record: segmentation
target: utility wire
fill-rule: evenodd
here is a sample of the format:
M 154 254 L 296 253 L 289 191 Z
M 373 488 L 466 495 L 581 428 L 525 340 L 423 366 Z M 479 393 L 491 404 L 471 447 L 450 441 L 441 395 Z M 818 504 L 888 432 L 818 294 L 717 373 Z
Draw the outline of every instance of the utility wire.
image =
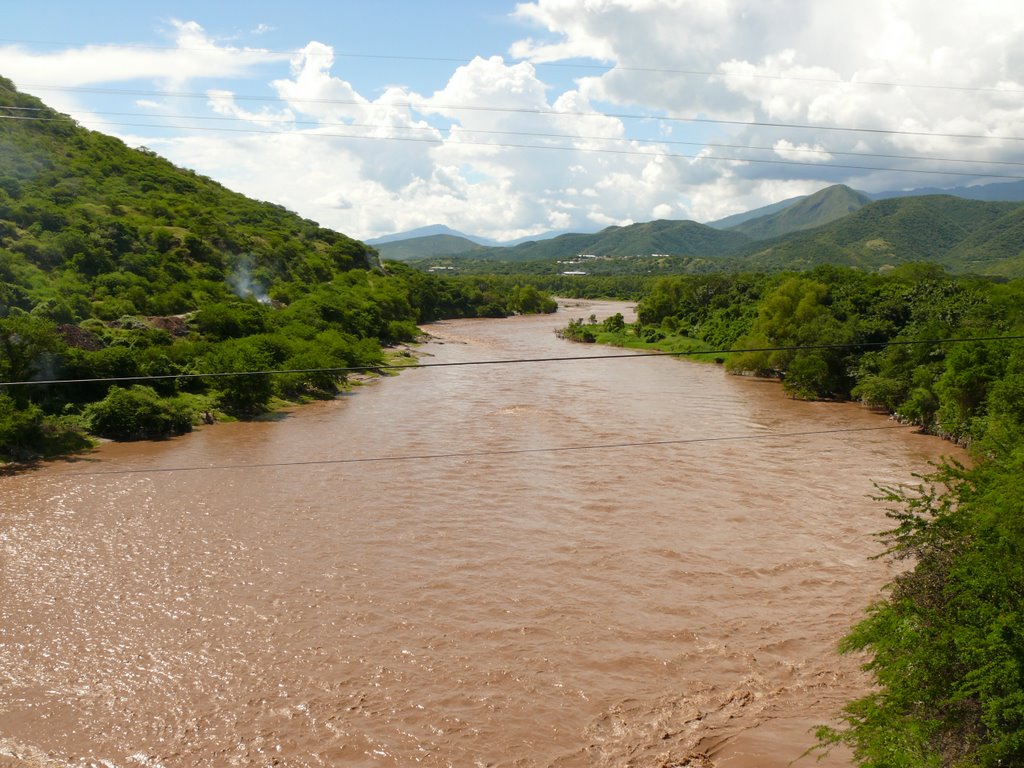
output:
M 1024 93 L 1024 89 L 1016 88 L 964 86 L 893 81 L 843 80 L 832 78 L 766 74 L 633 66 L 624 66 L 618 63 L 600 64 L 530 61 L 522 58 L 522 62 L 538 68 L 555 68 L 612 72 L 631 72 L 729 79 L 752 79 L 816 83 L 825 85 L 920 89 L 991 93 Z M 299 49 L 229 48 L 173 46 L 169 45 L 108 43 L 104 44 L 12 39 L 0 37 L 0 43 L 18 45 L 79 46 L 85 49 L 109 48 L 114 49 L 180 51 L 240 55 L 294 56 L 299 54 L 312 57 L 325 56 L 340 58 L 427 63 L 468 64 L 474 60 L 469 58 L 383 54 L 367 54 L 333 51 L 320 53 Z
M 389 141 L 432 144 L 449 147 L 470 146 L 510 149 L 545 150 L 608 154 L 672 159 L 707 160 L 735 163 L 750 163 L 809 167 L 821 169 L 835 169 L 980 178 L 1024 180 L 1024 175 L 995 173 L 983 171 L 974 172 L 936 169 L 918 169 L 777 159 L 728 157 L 698 153 L 690 154 L 591 147 L 463 140 L 447 141 L 442 138 L 423 138 L 396 136 L 389 137 L 318 132 L 309 133 L 279 130 L 263 130 L 252 128 L 237 128 L 206 126 L 193 126 L 185 128 L 179 125 L 88 120 L 83 120 L 82 124 L 109 127 L 128 127 L 163 128 L 194 131 L 220 132 L 261 135 L 277 135 L 296 138 L 333 138 L 350 140 Z M 68 118 L 40 118 L 5 115 L 0 115 L 0 120 L 47 122 Z
M 1018 335 L 941 339 L 910 340 L 804 345 L 677 351 L 657 351 L 620 354 L 550 357 L 399 364 L 372 364 L 356 366 L 295 369 L 275 369 L 234 372 L 202 372 L 110 377 L 12 381 L 0 383 L 0 387 L 95 383 L 116 383 L 121 382 L 279 375 L 309 373 L 347 374 L 372 371 L 495 365 L 530 364 L 579 361 L 631 359 L 647 357 L 681 357 L 701 355 L 740 353 L 848 349 L 871 347 L 954 344 L 959 343 L 1024 340 L 1024 334 Z
M 259 463 L 101 470 L 62 474 L 61 477 L 99 476 L 207 471 L 266 469 L 387 462 L 420 461 L 459 458 L 477 458 L 531 454 L 633 448 L 640 447 L 696 444 L 705 443 L 802 437 L 915 428 L 902 424 L 873 427 L 843 428 L 782 433 L 772 433 L 658 440 L 516 449 L 486 450 L 442 453 L 348 458 Z
M 376 123 L 364 123 L 324 122 L 267 116 L 240 117 L 236 116 L 176 115 L 91 110 L 78 113 L 90 115 L 185 120 L 270 124 L 285 124 L 292 126 L 327 127 L 442 132 L 445 128 L 430 126 L 405 126 Z M 526 137 L 679 146 L 694 146 L 712 148 L 779 152 L 780 147 L 676 140 L 603 136 L 523 131 L 471 129 L 458 126 L 459 133 Z M 785 152 L 937 162 L 1005 166 L 1024 166 L 1024 162 L 983 160 L 946 157 L 842 151 L 825 148 L 795 147 L 780 148 Z M 49 107 L 7 107 L 0 104 L 0 109 L 5 109 L 52 113 Z M 354 138 L 389 138 L 378 136 L 354 136 Z M 61 117 L 48 117 L 42 119 L 56 121 Z M 152 127 L 166 127 L 158 124 Z
M 423 112 L 465 111 L 495 112 L 555 117 L 611 117 L 619 119 L 707 124 L 735 125 L 825 131 L 857 132 L 878 134 L 985 140 L 1024 141 L 1024 136 L 1008 136 L 952 133 L 843 126 L 834 126 L 696 117 L 590 111 L 584 112 L 541 110 L 531 108 L 425 103 L 408 100 L 391 102 L 384 106 L 411 109 Z M 21 87 L 41 90 L 118 95 L 211 99 L 211 93 L 140 90 L 80 86 L 59 86 L 25 83 Z M 365 100 L 313 98 L 289 98 L 269 96 L 249 96 L 232 94 L 231 98 L 236 101 L 283 102 L 365 107 L 378 106 Z

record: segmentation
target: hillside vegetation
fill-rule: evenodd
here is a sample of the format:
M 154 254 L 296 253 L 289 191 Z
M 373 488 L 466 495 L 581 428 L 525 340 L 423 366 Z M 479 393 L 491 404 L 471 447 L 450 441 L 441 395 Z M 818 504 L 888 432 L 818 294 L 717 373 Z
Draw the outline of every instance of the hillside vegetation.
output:
M 939 264 L 952 272 L 1010 277 L 1024 276 L 1024 204 L 975 200 L 943 195 L 895 198 L 873 202 L 846 187 L 833 186 L 768 215 L 745 221 L 726 231 L 691 222 L 660 221 L 606 229 L 594 235 L 564 235 L 553 240 L 454 256 L 438 254 L 412 262 L 419 268 L 443 265 L 467 274 L 489 272 L 555 274 L 568 270 L 564 262 L 583 252 L 605 260 L 600 266 L 581 267 L 590 274 L 702 274 L 711 271 L 778 271 L 808 269 L 827 264 L 850 266 L 873 272 L 883 272 L 903 264 L 925 262 Z
M 833 185 L 797 201 L 779 211 L 739 223 L 729 230 L 742 233 L 754 239 L 766 239 L 815 228 L 845 217 L 872 202 L 871 198 L 844 185 Z
M 500 316 L 514 312 L 552 311 L 554 303 L 535 289 L 508 279 L 445 279 L 398 266 L 382 269 L 375 250 L 275 205 L 253 201 L 193 172 L 180 169 L 149 151 L 130 149 L 117 139 L 82 128 L 0 78 L 0 113 L 17 118 L 0 120 L 0 458 L 23 458 L 86 446 L 85 431 L 120 439 L 163 436 L 189 430 L 203 411 L 246 416 L 262 411 L 276 398 L 329 397 L 345 381 L 345 368 L 381 365 L 385 346 L 415 339 L 418 323 L 445 317 Z M 301 371 L 284 375 L 208 376 L 282 369 Z M 85 383 L 31 384 L 51 379 L 86 379 Z
M 996 228 L 1007 226 L 1008 221 L 1024 222 L 1024 207 L 1016 203 L 973 201 L 947 196 L 929 196 L 883 200 L 864 206 L 848 216 L 813 230 L 778 239 L 762 246 L 749 248 L 740 256 L 743 263 L 754 269 L 804 269 L 826 264 L 854 266 L 873 271 L 913 262 L 932 262 L 958 272 L 974 271 L 982 262 L 993 268 L 1002 260 L 988 258 L 985 250 L 987 239 Z M 1019 242 L 1016 248 L 1024 250 L 1024 242 Z

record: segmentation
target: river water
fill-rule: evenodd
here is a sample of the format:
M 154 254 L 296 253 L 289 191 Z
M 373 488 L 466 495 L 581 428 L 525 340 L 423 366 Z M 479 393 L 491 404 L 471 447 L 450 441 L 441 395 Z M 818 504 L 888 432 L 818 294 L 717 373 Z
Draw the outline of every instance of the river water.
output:
M 844 702 L 867 690 L 860 659 L 837 656 L 834 645 L 891 575 L 872 536 L 888 523 L 871 483 L 903 483 L 955 448 L 853 405 L 790 402 L 775 383 L 728 376 L 717 366 L 650 357 L 421 368 L 365 386 L 338 400 L 297 408 L 268 421 L 215 425 L 164 443 L 106 444 L 86 458 L 0 479 L 0 766 L 24 766 L 633 766 L 785 767 L 814 743 L 811 728 L 834 719 Z M 620 350 L 572 345 L 552 333 L 570 317 L 607 316 L 626 305 L 578 302 L 554 316 L 444 322 L 432 326 L 423 362 L 446 363 L 584 355 L 622 355 Z M 849 756 L 834 752 L 822 765 L 849 766 Z

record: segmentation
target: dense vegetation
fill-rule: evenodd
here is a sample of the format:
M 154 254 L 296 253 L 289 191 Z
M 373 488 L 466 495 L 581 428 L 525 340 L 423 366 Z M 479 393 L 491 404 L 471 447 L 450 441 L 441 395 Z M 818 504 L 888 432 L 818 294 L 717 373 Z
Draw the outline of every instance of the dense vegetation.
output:
M 805 273 L 684 276 L 660 280 L 638 306 L 638 323 L 628 327 L 618 316 L 601 323 L 573 320 L 565 334 L 580 339 L 654 344 L 665 349 L 762 349 L 730 355 L 727 364 L 735 371 L 775 376 L 796 397 L 855 398 L 972 446 L 974 467 L 943 466 L 914 489 L 882 489 L 896 527 L 881 536 L 889 554 L 914 566 L 895 578 L 884 601 L 880 601 L 843 642 L 845 651 L 867 651 L 879 689 L 846 707 L 844 727 L 821 729 L 822 747 L 846 742 L 862 765 L 872 768 L 1024 765 L 1024 483 L 1024 339 L 935 344 L 947 339 L 1024 336 L 1024 280 L 1007 282 L 951 277 L 935 266 L 915 265 L 882 276 L 827 266 Z
M 1021 519 L 1024 508 L 1024 447 L 1008 443 L 969 469 L 947 465 L 913 490 L 892 489 L 887 492 L 896 526 L 884 536 L 890 555 L 915 564 L 891 583 L 888 599 L 872 606 L 867 617 L 844 639 L 843 650 L 870 652 L 869 670 L 873 672 L 880 689 L 846 706 L 844 728 L 823 728 L 819 734 L 824 746 L 848 743 L 861 766 L 875 768 L 941 766 L 989 768 L 1024 765 L 1024 526 Z M 1019 379 L 1000 388 L 1020 387 Z
M 491 316 L 554 310 L 554 303 L 536 288 L 511 278 L 441 278 L 395 264 L 381 266 L 373 249 L 276 206 L 251 200 L 143 150 L 132 150 L 116 139 L 83 129 L 0 78 L 0 109 L 19 118 L 0 120 L 0 460 L 66 452 L 88 445 L 85 432 L 120 439 L 163 436 L 187 431 L 205 411 L 245 417 L 266 409 L 274 400 L 332 396 L 345 380 L 345 371 L 323 369 L 374 367 L 384 362 L 383 347 L 415 339 L 418 324 L 444 317 Z M 302 371 L 283 375 L 211 375 L 284 369 Z M 81 378 L 86 382 L 40 385 L 15 382 Z
M 742 222 L 724 231 L 693 222 L 659 221 L 610 228 L 591 235 L 573 234 L 507 248 L 476 249 L 447 255 L 438 250 L 422 251 L 420 258 L 413 258 L 419 243 L 426 247 L 425 237 L 402 242 L 407 259 L 421 268 L 442 267 L 464 274 L 497 273 L 521 273 L 551 275 L 573 270 L 602 275 L 708 274 L 713 272 L 805 270 L 824 265 L 845 265 L 882 273 L 904 264 L 921 262 L 938 263 L 954 273 L 1013 277 L 1024 276 L 1024 206 L 1019 202 L 980 201 L 945 195 L 891 198 L 874 202 L 844 186 L 836 185 L 794 202 L 774 213 Z M 588 254 L 598 259 L 581 259 L 579 254 Z

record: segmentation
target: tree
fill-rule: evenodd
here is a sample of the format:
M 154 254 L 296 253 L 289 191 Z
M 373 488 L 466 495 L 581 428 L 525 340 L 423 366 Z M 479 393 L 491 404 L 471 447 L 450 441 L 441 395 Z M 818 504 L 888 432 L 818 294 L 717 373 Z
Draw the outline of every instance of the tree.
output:
M 48 366 L 52 366 L 55 361 L 54 355 L 63 346 L 56 334 L 55 326 L 51 321 L 21 313 L 15 313 L 0 319 L 0 381 L 24 381 L 33 379 Z M 28 396 L 27 390 L 21 387 L 13 396 L 20 401 L 24 401 Z
M 129 388 L 111 387 L 105 398 L 86 407 L 84 415 L 92 431 L 101 436 L 123 440 L 134 440 L 161 437 L 188 432 L 192 427 L 192 411 L 180 401 L 173 398 L 161 398 L 150 386 L 136 385 Z
M 845 351 L 838 346 L 846 343 L 852 339 L 851 328 L 836 319 L 829 307 L 829 286 L 819 281 L 801 277 L 789 277 L 766 295 L 759 305 L 758 314 L 750 334 L 739 342 L 739 346 L 753 350 L 739 355 L 730 362 L 730 369 L 779 376 L 789 393 L 797 397 L 809 398 L 849 394 L 849 383 L 844 363 Z

